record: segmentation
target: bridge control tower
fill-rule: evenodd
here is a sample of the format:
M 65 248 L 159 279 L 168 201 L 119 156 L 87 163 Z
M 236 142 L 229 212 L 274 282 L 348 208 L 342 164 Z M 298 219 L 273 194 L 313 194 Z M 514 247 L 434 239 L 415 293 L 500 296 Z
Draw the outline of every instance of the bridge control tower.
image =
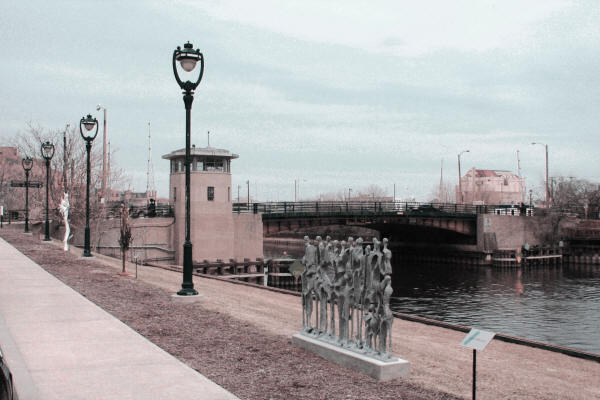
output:
M 232 211 L 231 186 L 232 186 L 231 161 L 239 156 L 227 150 L 210 147 L 199 148 L 193 145 L 191 149 L 190 178 L 190 206 L 191 228 L 190 236 L 193 247 L 193 261 L 197 261 L 221 259 L 226 262 L 231 258 L 251 258 L 262 257 L 262 221 L 255 215 L 234 215 Z M 175 216 L 172 245 L 176 253 L 175 257 L 177 264 L 183 264 L 183 244 L 185 240 L 185 149 L 179 149 L 161 157 L 170 161 L 170 182 L 169 197 Z

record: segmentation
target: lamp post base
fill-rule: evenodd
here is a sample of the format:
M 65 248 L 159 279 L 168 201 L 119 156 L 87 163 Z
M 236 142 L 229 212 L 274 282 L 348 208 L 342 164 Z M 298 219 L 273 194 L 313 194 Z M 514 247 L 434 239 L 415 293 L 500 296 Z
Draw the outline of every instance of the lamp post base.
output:
M 181 288 L 177 293 L 177 295 L 182 296 L 194 296 L 199 294 L 194 288 L 193 279 L 192 275 L 193 275 L 192 247 L 192 243 L 188 240 L 184 241 L 183 250 L 184 255 L 183 260 L 183 280 Z
M 181 287 L 183 288 L 179 291 L 177 293 L 178 296 L 194 296 L 198 295 L 198 293 L 193 287 L 191 288 L 187 288 Z
M 84 231 L 84 251 L 82 257 L 92 257 L 92 254 L 90 248 L 90 229 L 87 225 Z

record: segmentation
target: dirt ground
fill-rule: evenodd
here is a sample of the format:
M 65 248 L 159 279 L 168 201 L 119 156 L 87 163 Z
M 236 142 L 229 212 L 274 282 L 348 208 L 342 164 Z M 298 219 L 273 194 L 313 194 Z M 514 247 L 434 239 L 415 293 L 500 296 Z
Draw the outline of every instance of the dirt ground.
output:
M 393 353 L 411 362 L 411 374 L 409 378 L 380 383 L 366 376 L 338 366 L 292 345 L 290 339 L 301 327 L 301 305 L 297 297 L 211 279 L 194 277 L 195 286 L 202 296 L 199 302 L 188 304 L 174 302 L 170 296 L 180 288 L 182 274 L 150 267 L 139 267 L 138 279 L 117 276 L 120 261 L 101 256 L 90 260 L 80 258 L 81 249 L 74 249 L 73 254 L 62 252 L 59 242 L 47 243 L 13 229 L 2 229 L 0 235 L 48 271 L 173 355 L 243 399 L 447 399 L 471 397 L 471 351 L 458 345 L 464 336 L 461 332 L 395 319 L 393 329 Z M 548 351 L 493 340 L 486 349 L 478 354 L 478 397 L 482 399 L 600 399 L 600 363 L 580 359 Z M 134 267 L 129 264 L 127 270 L 134 273 Z

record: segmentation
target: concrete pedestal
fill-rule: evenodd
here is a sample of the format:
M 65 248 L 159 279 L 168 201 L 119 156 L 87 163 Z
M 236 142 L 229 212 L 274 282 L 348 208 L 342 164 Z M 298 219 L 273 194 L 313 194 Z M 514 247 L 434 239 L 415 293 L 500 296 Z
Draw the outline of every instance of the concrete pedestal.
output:
M 292 338 L 293 344 L 311 351 L 324 358 L 345 367 L 350 368 L 370 376 L 379 381 L 385 381 L 401 377 L 407 377 L 410 371 L 410 363 L 402 359 L 386 362 L 334 345 L 300 334 L 295 334 Z

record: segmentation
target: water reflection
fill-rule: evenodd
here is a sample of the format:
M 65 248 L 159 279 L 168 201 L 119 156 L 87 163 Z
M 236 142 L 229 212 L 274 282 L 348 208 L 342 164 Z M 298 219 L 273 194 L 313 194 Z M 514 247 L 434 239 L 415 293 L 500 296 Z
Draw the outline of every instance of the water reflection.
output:
M 394 269 L 394 295 L 392 308 L 397 311 L 424 316 L 445 321 L 576 348 L 600 354 L 600 268 L 593 266 L 572 266 L 516 269 L 467 266 L 456 266 L 415 263 L 396 265 Z

